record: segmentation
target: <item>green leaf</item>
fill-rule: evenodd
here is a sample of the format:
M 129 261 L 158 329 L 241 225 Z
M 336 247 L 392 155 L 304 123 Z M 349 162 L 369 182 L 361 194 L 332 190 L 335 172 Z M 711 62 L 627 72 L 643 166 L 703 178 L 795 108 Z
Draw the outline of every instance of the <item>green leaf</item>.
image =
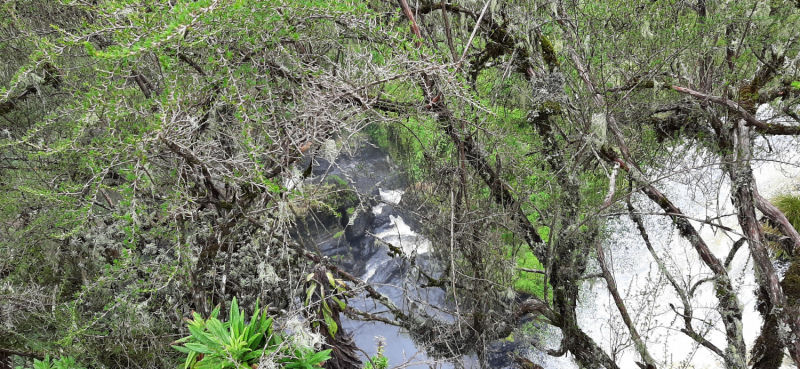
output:
M 338 326 L 333 318 L 332 319 L 331 313 L 329 307 L 328 309 L 326 304 L 324 309 L 323 307 L 323 316 L 328 329 L 328 331 L 332 337 L 334 337 L 338 330 Z
M 254 310 L 249 323 L 247 329 L 248 336 L 259 335 L 258 331 L 260 327 L 259 312 L 260 314 L 259 304 L 259 300 L 257 300 L 254 307 Z
M 329 271 L 327 271 L 326 274 L 327 277 L 329 282 L 333 288 L 336 288 L 336 285 L 335 280 L 332 273 Z
M 189 340 L 193 336 L 187 336 L 172 342 L 175 343 L 183 343 Z
M 223 358 L 219 356 L 214 355 L 205 357 L 194 366 L 194 369 L 217 369 L 231 367 L 232 362 L 226 359 L 228 358 Z
M 283 336 L 278 333 L 267 335 L 270 337 L 269 341 L 269 345 L 272 346 L 277 346 L 283 344 L 284 340 Z
M 346 310 L 346 303 L 341 300 L 335 296 L 332 296 L 332 298 L 339 306 L 342 311 Z
M 256 332 L 247 337 L 245 337 L 246 341 L 246 345 L 251 349 L 255 349 L 263 346 L 262 340 L 265 336 L 261 333 Z
M 221 306 L 219 305 L 218 304 L 212 312 L 211 311 L 210 318 L 217 318 L 219 314 Z
M 305 363 L 301 362 L 291 362 L 293 363 L 289 363 L 284 366 L 285 369 L 312 369 L 313 367 Z
M 187 349 L 200 353 L 207 354 L 211 354 L 215 352 L 215 351 L 210 349 L 208 346 L 197 343 L 186 343 L 185 346 Z
M 241 335 L 244 330 L 244 312 L 240 310 L 236 298 L 233 298 L 231 306 L 229 323 L 231 328 L 232 336 L 236 337 Z
M 236 324 L 233 323 L 238 321 L 240 317 L 240 313 L 238 303 L 236 298 L 234 297 L 231 303 L 229 315 L 229 322 L 232 326 Z
M 195 351 L 183 346 L 174 345 L 170 346 L 177 351 L 189 354 L 195 352 Z
M 188 354 L 188 355 L 184 365 L 184 369 L 189 369 L 194 364 L 198 354 L 198 353 L 193 351 Z
M 271 317 L 265 320 L 264 319 L 267 315 L 266 311 L 265 311 L 262 318 L 262 322 L 258 332 L 259 334 L 263 334 L 268 336 L 272 334 L 272 328 L 273 318 Z
M 275 352 L 275 349 L 269 349 L 267 350 L 256 350 L 249 353 L 242 358 L 243 361 L 249 361 L 255 359 L 261 358 L 263 356 L 268 356 L 274 352 Z
M 34 369 L 51 369 L 50 359 L 49 355 L 45 355 L 45 356 L 44 360 L 40 361 L 41 360 L 34 359 Z
M 308 306 L 310 303 L 311 298 L 315 289 L 316 289 L 317 284 L 314 282 L 312 282 L 306 290 L 307 297 L 306 298 L 305 302 L 305 306 Z
M 195 339 L 201 343 L 205 344 L 207 346 L 215 349 L 219 347 L 219 343 L 214 341 L 205 333 L 204 329 L 199 327 L 189 326 L 189 329 Z
M 226 345 L 231 345 L 231 337 L 228 332 L 224 329 L 223 325 L 218 319 L 212 318 L 207 322 L 207 326 L 209 330 L 213 335 L 216 338 L 220 340 L 220 342 Z
M 331 358 L 330 354 L 332 350 L 328 348 L 328 350 L 321 351 L 316 353 L 307 359 L 306 362 L 313 366 L 321 363 Z

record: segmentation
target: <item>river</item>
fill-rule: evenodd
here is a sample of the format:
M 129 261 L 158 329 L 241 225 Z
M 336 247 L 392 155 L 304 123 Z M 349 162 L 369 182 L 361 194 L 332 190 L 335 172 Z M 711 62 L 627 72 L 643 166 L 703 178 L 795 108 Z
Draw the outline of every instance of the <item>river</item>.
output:
M 328 152 L 325 158 L 318 159 L 313 171 L 316 181 L 332 176 L 342 178 L 362 196 L 362 203 L 369 205 L 355 211 L 349 221 L 356 234 L 335 237 L 342 227 L 332 227 L 315 235 L 314 240 L 323 253 L 330 256 L 347 255 L 346 269 L 374 285 L 397 304 L 409 308 L 423 308 L 407 303 L 418 298 L 434 306 L 445 304 L 444 294 L 436 288 L 423 289 L 406 273 L 407 265 L 388 255 L 387 243 L 401 247 L 406 255 L 416 255 L 425 262 L 431 242 L 414 231 L 418 228 L 402 205 L 405 186 L 400 169 L 385 152 L 367 142 L 348 152 Z M 605 246 L 617 283 L 640 332 L 652 349 L 651 354 L 666 367 L 685 368 L 721 368 L 722 364 L 717 357 L 680 332 L 683 321 L 678 319 L 669 304 L 681 307 L 680 300 L 660 273 L 634 225 L 626 215 L 608 217 Z M 735 230 L 739 229 L 735 216 L 718 216 L 732 213 L 728 184 L 720 169 L 706 153 L 678 145 L 673 150 L 675 174 L 659 179 L 656 184 L 686 215 L 699 219 L 711 219 Z M 634 367 L 638 354 L 631 348 L 617 311 L 603 281 L 587 280 L 582 291 L 578 309 L 580 326 L 624 367 Z M 378 322 L 363 322 L 344 319 L 344 329 L 353 333 L 356 344 L 370 355 L 376 355 L 377 337 L 383 337 L 387 343 L 384 352 L 392 366 L 408 362 L 414 367 L 454 367 L 452 363 L 432 363 L 407 335 L 396 327 Z M 678 278 L 689 285 L 707 275 L 693 248 L 679 236 L 668 217 L 657 215 L 644 215 L 644 221 L 655 248 Z M 545 354 L 544 349 L 556 349 L 560 338 L 556 329 L 533 335 L 517 335 L 514 344 L 498 342 L 499 353 L 490 363 L 494 368 L 509 367 L 504 350 L 515 350 L 546 368 L 578 368 L 568 355 L 557 358 Z M 761 194 L 768 198 L 780 192 L 796 191 L 795 185 L 800 169 L 782 162 L 795 159 L 772 155 L 764 140 L 759 138 L 758 146 L 763 148 L 754 164 L 756 181 Z M 749 349 L 760 328 L 761 318 L 754 308 L 754 272 L 747 248 L 742 247 L 729 269 L 743 307 L 745 340 Z M 725 341 L 714 306 L 716 301 L 710 282 L 701 285 L 692 301 L 697 318 L 711 322 L 710 340 L 723 348 Z M 718 258 L 724 259 L 737 237 L 715 227 L 692 221 Z M 773 152 L 799 152 L 794 141 L 781 139 L 769 142 Z M 351 299 L 349 303 L 356 308 L 380 314 L 383 309 L 366 299 Z M 658 213 L 658 208 L 638 194 L 633 200 L 642 213 Z M 470 367 L 477 365 L 474 358 L 463 358 L 456 366 Z M 659 173 L 649 173 L 656 179 Z

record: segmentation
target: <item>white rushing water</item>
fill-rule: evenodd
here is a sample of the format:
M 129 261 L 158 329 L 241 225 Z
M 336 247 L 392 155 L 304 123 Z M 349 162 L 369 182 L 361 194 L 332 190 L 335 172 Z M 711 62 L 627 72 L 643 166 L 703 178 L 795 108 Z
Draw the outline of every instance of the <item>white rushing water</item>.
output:
M 413 280 L 407 280 L 403 270 L 404 260 L 389 257 L 387 243 L 401 248 L 407 256 L 427 254 L 431 245 L 430 241 L 412 230 L 411 226 L 407 224 L 401 216 L 389 214 L 389 222 L 372 231 L 381 250 L 369 257 L 362 279 L 371 283 L 382 293 L 387 294 L 397 305 L 406 306 L 408 298 L 438 304 L 444 295 L 439 291 L 417 290 L 406 283 L 414 284 Z M 358 346 L 371 355 L 375 355 L 374 339 L 379 336 L 387 338 L 387 345 L 383 354 L 389 358 L 390 366 L 401 365 L 405 367 L 421 369 L 433 366 L 443 369 L 450 369 L 454 367 L 451 363 L 438 362 L 427 357 L 413 341 L 403 329 L 379 322 L 359 322 L 346 320 Z M 376 216 L 382 215 L 387 206 L 399 204 L 405 191 L 379 189 L 382 202 L 371 209 Z M 349 303 L 359 309 L 375 313 L 384 310 L 373 303 L 363 299 L 353 299 Z
M 648 344 L 651 355 L 666 368 L 722 368 L 720 358 L 681 332 L 684 322 L 676 313 L 683 312 L 681 300 L 660 272 L 629 216 L 622 215 L 607 220 L 607 236 L 604 246 L 619 289 L 640 333 Z M 723 261 L 741 233 L 729 194 L 730 186 L 718 165 L 709 163 L 707 154 L 680 152 L 688 148 L 675 148 L 675 156 L 681 157 L 683 172 L 655 183 L 687 216 L 731 227 L 731 233 L 698 221 L 691 221 L 716 256 Z M 636 368 L 635 361 L 640 359 L 629 341 L 629 336 L 603 280 L 597 279 L 585 283 L 579 302 L 578 313 L 580 326 L 624 368 Z M 651 242 L 671 273 L 687 290 L 698 281 L 711 275 L 689 243 L 679 235 L 668 216 L 651 215 L 662 211 L 643 196 L 636 195 L 633 202 L 641 213 L 651 213 L 643 217 Z M 796 191 L 800 170 L 786 162 L 797 162 L 796 142 L 781 138 L 769 141 L 775 152 L 783 152 L 785 157 L 774 157 L 768 151 L 753 163 L 755 178 L 760 194 L 768 199 L 776 194 Z M 743 330 L 748 351 L 760 331 L 762 320 L 755 308 L 755 281 L 752 261 L 745 244 L 733 260 L 729 272 L 743 310 Z M 691 301 L 694 311 L 696 330 L 708 329 L 707 336 L 712 343 L 724 349 L 726 342 L 719 316 L 715 309 L 717 303 L 712 282 L 701 284 Z M 546 368 L 577 367 L 573 364 L 535 352 L 528 355 Z M 559 339 L 550 338 L 549 347 L 557 346 Z M 761 138 L 756 146 L 768 147 Z M 791 361 L 785 356 L 784 365 Z
M 721 368 L 722 364 L 715 355 L 680 332 L 683 322 L 670 305 L 682 313 L 682 302 L 662 275 L 632 222 L 625 214 L 608 218 L 605 246 L 608 259 L 619 289 L 633 318 L 651 353 L 663 368 Z M 719 166 L 707 155 L 689 146 L 674 148 L 671 157 L 675 160 L 667 178 L 655 173 L 648 173 L 657 188 L 665 193 L 686 215 L 730 227 L 734 232 L 726 232 L 698 221 L 691 222 L 718 258 L 724 260 L 734 242 L 741 237 L 729 195 L 729 185 Z M 391 212 L 386 223 L 369 231 L 378 239 L 376 245 L 381 249 L 369 257 L 362 279 L 368 281 L 398 304 L 405 306 L 413 286 L 403 275 L 402 261 L 388 257 L 385 242 L 401 248 L 407 255 L 423 255 L 429 253 L 431 242 L 415 232 L 403 217 Z M 635 368 L 638 355 L 630 345 L 629 336 L 602 279 L 586 281 L 582 289 L 578 308 L 579 324 L 623 368 Z M 650 201 L 637 193 L 633 201 L 642 216 L 653 245 L 671 273 L 688 288 L 710 274 L 688 242 L 678 235 L 669 217 L 654 214 L 662 211 Z M 761 150 L 753 164 L 757 186 L 762 196 L 770 198 L 780 193 L 796 191 L 800 169 L 786 162 L 800 163 L 796 142 L 785 138 L 771 139 L 769 145 L 761 138 L 756 141 Z M 393 366 L 414 357 L 417 361 L 428 359 L 405 333 L 396 327 L 377 322 L 348 321 L 347 325 L 358 345 L 371 355 L 375 355 L 374 336 L 387 337 L 389 344 L 385 351 Z M 738 252 L 731 265 L 729 272 L 743 310 L 744 337 L 749 350 L 760 329 L 761 318 L 754 308 L 755 300 L 753 292 L 756 287 L 752 264 L 746 244 Z M 710 282 L 699 286 L 692 301 L 697 330 L 711 323 L 706 336 L 718 347 L 725 347 L 725 338 L 715 308 L 717 301 Z M 561 357 L 550 357 L 542 349 L 558 349 L 560 331 L 550 327 L 548 338 L 541 342 L 535 337 L 530 341 L 540 349 L 527 352 L 530 359 L 546 368 L 577 368 L 569 354 Z M 381 202 L 372 208 L 373 215 L 387 217 L 386 213 L 401 202 L 404 191 L 379 189 Z M 364 299 L 352 299 L 353 307 L 380 314 L 384 309 Z M 443 295 L 432 297 L 421 295 L 413 297 L 433 304 L 444 303 Z M 776 157 L 770 152 L 792 153 L 792 157 Z M 594 264 L 588 274 L 600 270 Z
M 379 193 L 382 200 L 386 203 L 393 205 L 398 205 L 400 202 L 405 191 L 401 190 L 384 190 L 381 188 L 379 188 Z
M 421 255 L 429 252 L 431 245 L 431 241 L 411 229 L 401 216 L 389 215 L 389 223 L 375 230 L 374 236 L 383 244 L 389 244 L 400 248 L 404 254 L 410 256 L 417 255 Z M 375 274 L 377 270 L 384 268 L 390 263 L 396 262 L 387 255 L 379 255 L 371 258 L 366 268 L 366 272 L 363 277 L 364 281 L 369 281 Z M 397 205 L 402 198 L 404 191 L 398 190 L 389 190 L 385 191 L 379 188 L 379 192 L 383 201 L 390 204 Z M 386 204 L 379 204 L 373 207 L 373 213 L 377 216 L 382 214 Z M 381 253 L 386 254 L 382 250 Z
M 390 223 L 386 226 L 381 228 L 380 232 L 374 235 L 383 241 L 391 244 L 400 247 L 406 255 L 411 255 L 415 254 L 420 255 L 429 252 L 431 244 L 429 240 L 415 232 L 405 222 L 401 216 L 389 215 Z

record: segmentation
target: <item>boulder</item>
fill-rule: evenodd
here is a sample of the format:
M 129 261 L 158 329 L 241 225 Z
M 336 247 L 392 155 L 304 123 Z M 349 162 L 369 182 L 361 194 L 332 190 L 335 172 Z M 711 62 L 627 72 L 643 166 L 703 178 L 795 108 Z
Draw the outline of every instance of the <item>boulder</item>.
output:
M 394 206 L 387 204 L 383 204 L 380 214 L 373 214 L 372 228 L 375 229 L 379 228 L 389 223 L 390 221 L 389 215 L 394 215 L 395 211 Z
M 354 253 L 358 255 L 361 258 L 368 258 L 372 256 L 377 250 L 375 243 L 376 243 L 375 237 L 370 236 L 366 236 L 361 239 L 356 249 L 354 249 Z
M 345 228 L 345 236 L 347 240 L 354 244 L 364 236 L 371 225 L 375 216 L 370 209 L 365 210 L 359 209 L 350 214 L 347 210 L 343 213 L 342 221 Z
M 321 158 L 314 158 L 315 164 L 312 168 L 312 174 L 315 176 L 320 176 L 325 174 L 328 170 L 331 165 L 331 163 L 325 159 Z

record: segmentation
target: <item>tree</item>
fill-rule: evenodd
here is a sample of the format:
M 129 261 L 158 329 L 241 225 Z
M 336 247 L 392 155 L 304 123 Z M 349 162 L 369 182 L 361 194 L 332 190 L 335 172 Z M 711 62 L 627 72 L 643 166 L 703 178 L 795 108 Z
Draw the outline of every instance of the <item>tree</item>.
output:
M 8 321 L 0 346 L 45 353 L 64 348 L 107 366 L 132 360 L 143 365 L 167 365 L 171 356 L 164 351 L 181 318 L 193 309 L 207 317 L 214 306 L 236 296 L 247 309 L 258 299 L 298 316 L 295 298 L 305 296 L 304 277 L 313 270 L 318 285 L 329 272 L 387 308 L 387 315 L 371 315 L 349 307 L 335 311 L 404 327 L 435 356 L 484 355 L 488 343 L 507 336 L 531 316 L 562 331 L 561 346 L 550 355 L 570 354 L 584 367 L 619 368 L 619 352 L 592 337 L 580 323 L 577 308 L 586 279 L 601 278 L 614 302 L 624 338 L 642 368 L 668 366 L 643 320 L 658 303 L 634 304 L 618 286 L 604 241 L 609 237 L 608 216 L 630 219 L 657 266 L 657 275 L 682 304 L 667 312 L 704 355 L 716 355 L 726 368 L 778 368 L 785 350 L 796 364 L 800 361 L 800 319 L 795 288 L 775 271 L 758 211 L 775 224 L 790 255 L 800 244 L 800 237 L 788 218 L 757 191 L 752 170 L 773 137 L 798 134 L 798 5 L 787 1 L 733 3 L 513 1 L 459 4 L 427 1 L 274 2 L 224 1 L 141 3 L 116 0 L 96 3 L 6 2 L 1 51 L 6 57 L 0 115 L 3 119 L 3 212 L 7 228 L 0 239 L 5 300 L 0 307 L 26 311 Z M 425 287 L 444 289 L 454 302 L 453 321 L 439 319 L 422 309 L 406 309 L 289 236 L 300 209 L 335 207 L 335 196 L 292 186 L 324 142 L 365 128 L 387 142 L 420 190 L 413 194 L 440 263 L 433 267 L 418 264 L 412 255 L 401 255 Z M 733 201 L 735 226 L 691 218 L 660 186 L 679 170 L 696 171 L 674 163 L 693 150 L 713 176 L 704 180 L 732 188 L 719 202 Z M 743 244 L 754 263 L 763 327 L 750 348 L 743 335 L 742 300 L 749 292 L 736 289 L 731 262 Z M 703 268 L 678 271 L 651 242 L 647 213 L 669 218 Z M 726 256 L 713 252 L 699 229 L 702 224 L 739 237 Z M 530 274 L 539 279 L 540 292 L 517 302 L 513 286 Z M 699 313 L 695 292 L 711 281 L 716 302 L 710 314 Z M 337 346 L 336 330 L 320 310 L 305 313 L 320 318 L 328 343 Z M 518 267 L 517 260 L 530 253 L 542 268 Z M 314 304 L 328 303 L 321 289 Z
M 300 280 L 312 263 L 286 232 L 297 206 L 316 206 L 324 196 L 311 197 L 288 188 L 286 181 L 300 158 L 345 129 L 359 129 L 366 114 L 354 102 L 367 75 L 329 59 L 341 37 L 383 37 L 354 16 L 364 11 L 347 4 L 309 3 L 307 7 L 284 7 L 278 2 L 205 2 L 143 4 L 138 2 L 64 3 L 44 1 L 4 3 L 4 55 L 11 55 L 3 81 L 3 213 L 3 308 L 11 318 L 3 328 L 1 346 L 36 352 L 64 350 L 100 365 L 170 365 L 177 356 L 168 348 L 184 317 L 194 310 L 206 318 L 214 306 L 239 296 L 241 305 L 250 308 L 259 298 L 277 312 L 282 308 L 299 315 L 292 303 L 301 290 Z
M 560 212 L 547 214 L 518 201 L 500 173 L 500 159 L 494 167 L 479 142 L 491 147 L 505 139 L 495 124 L 471 122 L 474 134 L 456 132 L 460 118 L 446 107 L 465 94 L 448 92 L 448 77 L 426 76 L 420 88 L 428 91 L 428 105 L 445 134 L 452 138 L 454 159 L 469 163 L 498 206 L 517 224 L 516 231 L 546 267 L 545 272 L 554 291 L 550 321 L 564 333 L 561 353 L 570 352 L 586 366 L 618 367 L 579 327 L 574 310 L 591 253 L 598 258 L 600 269 L 644 367 L 657 365 L 633 321 L 606 265 L 599 232 L 604 223 L 596 219 L 615 202 L 615 189 L 612 185 L 605 200 L 583 194 L 576 173 L 582 169 L 586 178 L 599 178 L 591 165 L 596 157 L 609 164 L 610 183 L 614 183 L 618 167 L 628 174 L 626 178 L 635 192 L 641 192 L 668 215 L 710 271 L 719 302 L 716 306 L 727 341 L 721 349 L 693 327 L 691 297 L 664 266 L 660 269 L 684 302 L 683 318 L 685 323 L 684 333 L 724 361 L 726 367 L 745 367 L 749 356 L 743 339 L 741 304 L 724 262 L 711 250 L 685 214 L 671 202 L 644 171 L 639 158 L 644 157 L 651 173 L 664 153 L 649 147 L 641 132 L 661 135 L 660 140 L 674 137 L 707 150 L 733 185 L 731 198 L 736 205 L 735 214 L 744 237 L 733 250 L 746 243 L 755 262 L 760 302 L 759 308 L 766 321 L 749 361 L 756 367 L 777 367 L 784 346 L 797 362 L 792 335 L 777 328 L 778 321 L 796 333 L 796 315 L 789 306 L 766 250 L 766 239 L 756 218 L 755 207 L 775 221 L 789 239 L 797 239 L 786 218 L 754 190 L 751 166 L 754 132 L 764 135 L 795 135 L 797 92 L 790 87 L 796 75 L 796 45 L 792 26 L 797 20 L 797 9 L 788 3 L 731 5 L 697 3 L 692 5 L 635 3 L 610 5 L 590 3 L 505 4 L 495 9 L 490 1 L 482 10 L 433 3 L 423 4 L 415 9 L 399 1 L 417 39 L 424 39 L 420 30 L 430 30 L 432 55 L 450 43 L 451 32 L 436 32 L 437 17 L 433 13 L 441 10 L 445 26 L 447 13 L 470 16 L 477 25 L 468 37 L 486 48 L 475 52 L 470 75 L 475 94 L 479 96 L 481 75 L 496 83 L 493 77 L 515 71 L 535 89 L 526 105 L 521 103 L 541 143 L 539 154 L 549 165 Z M 458 238 L 462 259 L 484 261 L 487 245 Z M 547 249 L 529 220 L 534 214 L 550 227 Z M 755 116 L 757 106 L 773 103 L 772 125 Z M 472 330 L 492 337 L 499 332 L 480 332 L 480 328 L 502 326 L 504 319 L 488 324 L 469 323 Z M 548 304 L 532 299 L 518 307 L 520 314 Z M 469 275 L 479 270 L 474 264 L 453 275 Z M 635 214 L 631 216 L 647 241 L 647 231 Z M 645 15 L 642 23 L 631 21 L 632 13 Z M 512 166 L 502 165 L 503 170 L 518 173 Z M 535 192 L 516 186 L 519 194 Z M 464 62 L 452 53 L 456 65 Z M 555 79 L 557 88 L 546 88 Z M 499 56 L 508 58 L 491 65 Z M 687 94 L 700 101 L 686 100 Z M 538 60 L 531 57 L 538 50 Z

